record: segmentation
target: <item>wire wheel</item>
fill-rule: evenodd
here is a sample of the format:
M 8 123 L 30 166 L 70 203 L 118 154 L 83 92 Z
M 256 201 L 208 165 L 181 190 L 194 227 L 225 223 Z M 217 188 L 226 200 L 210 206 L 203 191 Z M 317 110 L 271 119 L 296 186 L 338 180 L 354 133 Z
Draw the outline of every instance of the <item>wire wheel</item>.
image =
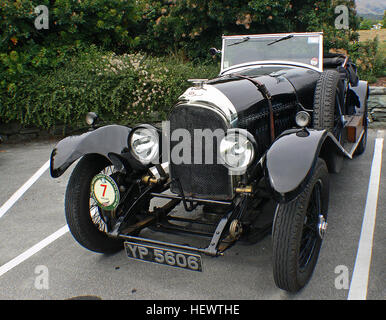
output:
M 119 251 L 123 248 L 123 240 L 111 237 L 107 235 L 107 225 L 102 210 L 91 196 L 91 182 L 94 176 L 100 173 L 111 175 L 115 173 L 111 163 L 104 157 L 98 155 L 90 154 L 81 158 L 72 173 L 70 177 L 66 192 L 65 201 L 65 210 L 66 220 L 71 233 L 78 243 L 89 250 L 101 253 L 111 253 Z M 106 213 L 109 214 L 108 210 Z
M 309 181 L 303 191 L 294 199 L 288 202 L 278 203 L 273 224 L 272 240 L 273 242 L 273 272 L 276 285 L 281 289 L 292 292 L 296 292 L 306 285 L 310 279 L 318 259 L 320 249 L 327 224 L 326 221 L 328 208 L 329 188 L 328 171 L 325 161 L 320 158 L 318 158 L 315 168 Z
M 90 213 L 91 219 L 94 224 L 98 229 L 99 231 L 103 232 L 107 232 L 108 230 L 107 226 L 107 222 L 105 219 L 107 212 L 102 209 L 92 195 L 91 189 L 90 191 Z M 99 174 L 103 174 L 114 178 L 114 176 L 117 172 L 114 166 L 112 165 L 105 167 L 104 169 L 99 172 Z M 116 210 L 112 210 L 114 211 L 109 211 L 108 214 L 111 218 L 116 218 L 115 214 Z
M 308 265 L 315 252 L 315 247 L 316 249 L 321 241 L 321 238 L 318 233 L 319 217 L 322 214 L 322 215 L 326 221 L 326 218 L 321 212 L 321 197 L 322 181 L 319 179 L 315 184 L 312 192 L 310 198 L 309 204 L 306 212 L 301 239 L 300 246 L 299 263 L 299 267 L 300 271 L 304 271 Z

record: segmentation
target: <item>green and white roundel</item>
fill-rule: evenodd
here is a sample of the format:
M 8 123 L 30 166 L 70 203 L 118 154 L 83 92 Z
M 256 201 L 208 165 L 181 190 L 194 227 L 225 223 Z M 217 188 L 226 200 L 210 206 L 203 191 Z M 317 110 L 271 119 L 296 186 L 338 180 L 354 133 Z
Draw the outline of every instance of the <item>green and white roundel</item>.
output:
M 92 196 L 100 207 L 104 210 L 114 210 L 118 206 L 120 199 L 120 195 L 118 187 L 114 180 L 109 176 L 102 174 L 98 174 L 92 179 L 91 184 L 91 192 Z

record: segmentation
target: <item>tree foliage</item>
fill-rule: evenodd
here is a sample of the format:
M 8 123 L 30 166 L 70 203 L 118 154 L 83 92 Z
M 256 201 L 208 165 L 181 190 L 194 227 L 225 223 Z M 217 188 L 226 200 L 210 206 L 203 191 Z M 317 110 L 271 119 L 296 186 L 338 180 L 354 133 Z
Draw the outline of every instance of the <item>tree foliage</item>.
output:
M 373 25 L 377 23 L 376 21 L 365 18 L 363 18 L 362 20 L 361 18 L 360 25 L 359 29 L 362 30 L 369 30 L 371 29 Z
M 322 1 L 303 0 L 299 1 L 289 0 L 274 1 L 268 0 L 252 0 L 248 1 L 234 0 L 167 0 L 154 1 L 143 0 L 141 5 L 144 10 L 142 15 L 141 30 L 147 31 L 141 35 L 140 48 L 158 53 L 176 52 L 180 51 L 189 58 L 202 58 L 206 56 L 208 48 L 221 45 L 221 35 L 274 33 L 291 32 L 324 31 L 327 47 L 331 47 L 330 42 L 337 38 L 350 38 L 345 30 L 336 30 L 334 22 L 336 15 L 334 11 L 335 7 L 342 4 L 348 7 L 349 13 L 349 24 L 352 30 L 357 30 L 359 23 L 355 13 L 355 1 L 348 0 L 332 1 L 334 0 Z
M 361 78 L 373 79 L 379 70 L 385 70 L 384 59 L 377 58 L 378 42 L 359 43 L 357 30 L 360 22 L 355 12 L 355 1 L 351 0 L 196 0 L 0 0 L 0 122 L 15 120 L 23 123 L 49 127 L 59 122 L 67 123 L 73 119 L 78 119 L 91 107 L 116 117 L 126 111 L 126 118 L 137 119 L 152 112 L 163 112 L 186 84 L 185 80 L 188 76 L 205 77 L 213 74 L 217 62 L 210 57 L 207 50 L 211 47 L 221 47 L 221 35 L 324 31 L 324 49 L 348 52 L 358 65 Z M 93 57 L 90 61 L 105 61 L 103 57 L 113 55 L 112 62 L 119 64 L 111 68 L 122 67 L 121 62 L 130 66 L 116 73 L 97 73 L 87 64 L 80 63 L 88 53 Z M 119 57 L 138 53 L 142 56 L 173 56 L 172 62 L 153 57 L 145 58 L 147 65 L 135 67 L 128 62 L 129 56 L 121 61 Z M 49 9 L 49 29 L 37 29 L 34 23 L 39 15 L 34 9 L 42 4 Z M 338 14 L 334 9 L 343 4 L 349 11 L 349 29 L 336 28 L 335 21 Z M 162 85 L 150 78 L 145 88 L 141 88 L 141 72 L 158 79 L 162 78 Z M 162 71 L 156 69 L 157 64 L 164 66 L 170 71 L 167 77 L 162 77 Z M 207 74 L 203 69 L 212 70 Z
M 140 7 L 136 6 L 135 0 L 58 0 L 54 1 L 46 0 L 2 0 L 0 6 L 0 16 L 4 17 L 0 21 L 0 52 L 8 52 L 27 45 L 39 44 L 47 47 L 73 44 L 77 42 L 107 46 L 129 47 L 135 40 L 135 27 L 139 17 Z M 40 13 L 38 9 L 35 13 L 35 9 L 43 5 L 47 7 L 49 14 L 49 24 L 48 29 L 37 29 L 34 24 Z
M 2 0 L 0 6 L 0 62 L 0 88 L 12 89 L 19 78 L 35 72 L 49 71 L 62 65 L 79 49 L 93 44 L 107 48 L 113 48 L 118 51 L 133 48 L 138 40 L 135 29 L 139 16 L 140 8 L 136 6 L 135 0 L 9 0 Z M 48 29 L 36 29 L 35 22 L 40 13 L 38 9 L 35 13 L 35 8 L 42 5 L 46 6 L 49 12 L 48 21 Z

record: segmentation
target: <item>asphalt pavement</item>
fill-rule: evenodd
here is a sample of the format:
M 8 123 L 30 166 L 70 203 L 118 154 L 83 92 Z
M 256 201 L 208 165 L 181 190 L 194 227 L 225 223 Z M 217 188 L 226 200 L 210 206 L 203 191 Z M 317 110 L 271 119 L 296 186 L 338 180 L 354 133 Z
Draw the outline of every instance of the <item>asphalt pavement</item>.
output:
M 255 245 L 237 244 L 226 252 L 224 256 L 215 258 L 203 255 L 203 272 L 195 272 L 149 263 L 131 260 L 126 257 L 124 250 L 113 255 L 96 254 L 78 245 L 66 228 L 64 213 L 64 196 L 67 182 L 73 166 L 60 178 L 52 180 L 47 169 L 47 161 L 56 141 L 39 142 L 10 145 L 0 145 L 0 299 L 10 300 L 37 299 L 66 299 L 87 295 L 102 299 L 133 300 L 137 299 L 152 300 L 164 299 L 203 300 L 261 300 L 284 300 L 288 299 L 305 300 L 321 299 L 346 300 L 355 289 L 351 287 L 355 266 L 367 280 L 356 289 L 356 293 L 363 294 L 367 299 L 382 300 L 386 299 L 386 268 L 385 264 L 386 232 L 385 218 L 386 208 L 386 147 L 380 155 L 382 166 L 377 198 L 375 228 L 364 228 L 372 221 L 365 214 L 368 195 L 370 174 L 374 164 L 374 150 L 376 138 L 383 135 L 382 130 L 370 130 L 366 152 L 352 160 L 345 160 L 343 170 L 338 174 L 330 174 L 330 202 L 327 234 L 322 247 L 319 260 L 310 283 L 297 294 L 289 294 L 275 287 L 272 272 L 272 247 L 270 234 Z M 364 258 L 358 252 L 359 244 L 367 239 L 370 246 L 369 268 L 359 269 L 359 266 L 366 266 Z M 146 230 L 144 235 L 154 236 L 161 240 L 168 240 L 168 235 L 156 235 Z

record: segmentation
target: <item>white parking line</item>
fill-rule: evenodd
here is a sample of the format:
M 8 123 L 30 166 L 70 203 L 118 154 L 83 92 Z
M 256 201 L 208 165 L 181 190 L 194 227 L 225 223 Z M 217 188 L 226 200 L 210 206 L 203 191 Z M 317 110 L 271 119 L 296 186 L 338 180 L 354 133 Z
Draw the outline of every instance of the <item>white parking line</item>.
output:
M 0 208 L 0 218 L 9 210 L 26 191 L 32 186 L 49 167 L 50 165 L 50 160 L 48 160 L 35 174 L 16 191 Z
M 68 226 L 66 225 L 61 228 L 35 245 L 10 261 L 0 267 L 0 276 L 1 276 L 18 265 L 26 260 L 50 244 L 69 231 Z
M 32 247 L 10 261 L 1 266 L 0 267 L 0 276 L 1 276 L 18 265 L 32 256 L 50 244 L 69 231 L 68 226 L 66 225 L 61 228 L 38 243 Z M 0 219 L 22 196 L 41 176 L 50 166 L 50 160 L 48 160 L 38 171 L 17 190 L 0 208 Z
M 383 131 L 379 131 L 378 136 L 375 140 L 375 144 L 370 176 L 367 196 L 361 232 L 356 259 L 348 296 L 347 300 L 366 300 L 371 260 L 373 241 L 374 230 L 375 226 L 377 205 L 381 173 L 383 144 L 384 140 L 383 135 Z

